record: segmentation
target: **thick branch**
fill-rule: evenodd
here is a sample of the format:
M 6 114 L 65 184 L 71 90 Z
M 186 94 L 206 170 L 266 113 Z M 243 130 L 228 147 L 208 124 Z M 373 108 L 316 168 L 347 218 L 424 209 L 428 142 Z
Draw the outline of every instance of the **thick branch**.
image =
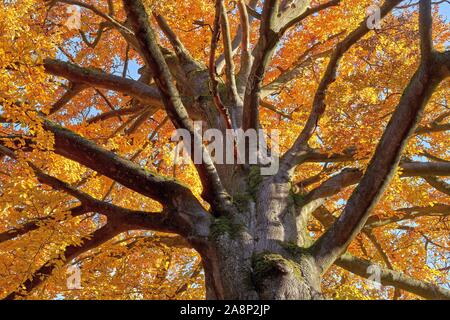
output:
M 223 210 L 224 205 L 227 207 L 231 206 L 231 201 L 222 185 L 221 181 L 210 156 L 202 143 L 202 139 L 195 130 L 192 121 L 189 117 L 185 107 L 182 102 L 178 91 L 173 82 L 173 79 L 166 62 L 157 43 L 154 32 L 150 26 L 148 20 L 148 16 L 141 1 L 123 0 L 124 6 L 140 47 L 142 49 L 145 61 L 149 65 L 153 72 L 155 81 L 158 87 L 168 115 L 176 127 L 188 130 L 195 145 L 202 150 L 203 160 L 201 164 L 197 166 L 199 174 L 203 184 L 206 199 L 216 204 L 219 211 Z
M 406 89 L 389 123 L 386 128 L 366 171 L 358 186 L 350 197 L 342 214 L 333 226 L 315 243 L 314 248 L 317 259 L 325 271 L 332 264 L 334 260 L 344 252 L 351 241 L 359 232 L 364 225 L 369 215 L 391 180 L 400 161 L 401 155 L 409 138 L 415 130 L 420 119 L 424 108 L 431 95 L 437 86 L 446 77 L 441 71 L 441 66 L 434 54 L 432 60 L 422 60 L 419 68 Z M 421 10 L 421 15 L 425 14 Z
M 232 49 L 231 53 L 233 57 L 234 56 L 238 50 L 240 44 L 246 40 L 244 40 L 245 36 L 245 27 L 242 23 L 242 21 L 241 20 L 241 25 L 239 25 L 235 36 L 232 42 Z M 221 74 L 223 69 L 225 65 L 225 56 L 223 52 L 216 60 L 215 63 L 217 70 L 217 74 Z M 257 5 L 258 1 L 259 0 L 250 0 L 248 4 L 246 5 L 246 9 L 251 10 Z M 254 19 L 254 16 L 250 16 L 248 20 L 249 28 Z M 247 0 L 241 0 L 244 2 Z
M 56 76 L 61 76 L 75 83 L 87 85 L 116 91 L 135 97 L 143 102 L 162 107 L 162 101 L 157 89 L 140 82 L 105 73 L 94 69 L 84 68 L 71 63 L 53 59 L 44 59 L 44 65 L 46 72 Z
M 270 62 L 276 46 L 281 38 L 290 26 L 285 25 L 284 14 L 278 17 L 280 2 L 277 0 L 266 0 L 264 4 L 261 21 L 259 39 L 253 51 L 254 60 L 245 93 L 243 115 L 243 126 L 244 130 L 251 129 L 255 129 L 259 128 L 259 104 L 261 97 L 261 88 L 266 70 Z M 310 9 L 303 4 L 295 10 L 296 17 L 298 15 L 297 23 L 305 19 L 309 16 L 333 5 L 336 5 L 339 1 L 332 1 L 326 4 Z
M 371 31 L 365 19 L 360 23 L 359 27 L 352 32 L 341 42 L 337 45 L 331 57 L 315 95 L 313 102 L 312 110 L 308 119 L 302 131 L 290 149 L 285 154 L 282 158 L 280 166 L 280 175 L 285 174 L 292 170 L 296 165 L 300 163 L 307 148 L 307 143 L 314 133 L 316 129 L 320 119 L 324 113 L 326 108 L 325 99 L 329 86 L 336 80 L 339 64 L 343 56 L 354 44 Z M 386 1 L 380 9 L 381 16 L 384 17 L 402 0 L 396 0 L 394 1 Z
M 226 109 L 221 98 L 218 90 L 219 82 L 217 72 L 216 62 L 215 58 L 219 40 L 220 38 L 220 25 L 222 6 L 219 0 L 217 0 L 215 4 L 215 13 L 214 22 L 211 39 L 208 68 L 210 80 L 210 89 L 213 100 L 216 107 L 224 119 L 227 125 L 227 129 L 231 129 L 233 125 L 237 125 L 235 119 L 233 124 Z
M 371 229 L 385 226 L 389 224 L 396 223 L 401 221 L 410 220 L 422 217 L 445 217 L 450 216 L 450 205 L 441 204 L 437 204 L 433 206 L 423 207 L 416 207 L 404 208 L 396 210 L 398 212 L 402 212 L 406 214 L 402 216 L 396 216 L 388 218 L 381 218 L 377 216 L 372 216 L 368 218 L 365 227 Z
M 402 289 L 428 299 L 449 299 L 450 291 L 442 288 L 434 284 L 430 284 L 422 281 L 411 278 L 393 270 L 380 267 L 381 271 L 381 284 L 394 286 L 397 289 Z M 365 278 L 369 278 L 373 275 L 368 272 L 369 268 L 373 263 L 354 257 L 349 254 L 344 254 L 335 261 L 335 264 L 353 273 Z M 324 207 L 319 207 L 313 214 L 316 219 L 326 228 L 332 226 L 335 221 L 335 217 Z M 371 229 L 368 224 L 364 229 L 368 234 L 371 234 Z M 389 260 L 386 256 L 384 259 Z M 378 248 L 379 251 L 382 248 Z
M 250 51 L 250 19 L 248 14 L 247 7 L 244 0 L 239 0 L 238 5 L 242 29 L 241 59 L 241 63 L 237 78 L 237 90 L 240 97 L 243 97 L 253 61 L 253 58 Z
M 450 291 L 443 288 L 437 285 L 414 279 L 396 271 L 380 267 L 380 280 L 382 285 L 389 286 L 393 286 L 415 294 L 426 299 L 442 300 L 446 300 L 450 299 Z M 365 278 L 369 278 L 373 275 L 368 272 L 370 266 L 374 264 L 369 261 L 359 259 L 348 254 L 345 254 L 336 260 L 335 264 L 353 273 Z
M 419 29 L 421 41 L 420 44 L 421 56 L 422 54 L 422 60 L 430 60 L 433 49 L 432 26 L 433 23 L 432 20 L 431 0 L 421 0 L 419 4 L 419 13 L 420 11 L 419 20 Z
M 425 179 L 427 182 L 429 184 L 437 190 L 450 196 L 450 184 L 445 182 L 444 180 L 434 177 L 425 177 Z
M 143 169 L 134 163 L 121 157 L 110 151 L 104 149 L 90 141 L 67 129 L 61 127 L 45 119 L 43 128 L 53 133 L 55 138 L 54 151 L 63 156 L 88 167 L 93 170 L 98 172 L 137 192 L 154 199 L 170 207 L 177 207 L 178 205 L 176 198 L 182 199 L 195 210 L 204 211 L 189 189 L 172 179 L 166 178 Z
M 169 215 L 165 212 L 158 213 L 150 212 L 137 211 L 120 207 L 107 202 L 98 200 L 86 193 L 53 176 L 47 174 L 30 162 L 27 163 L 33 170 L 37 178 L 40 182 L 49 186 L 55 190 L 63 192 L 76 198 L 81 202 L 81 206 L 76 208 L 72 209 L 72 214 L 81 215 L 87 212 L 98 212 L 108 217 L 108 221 L 112 221 L 123 226 L 127 226 L 139 229 L 149 229 L 155 231 L 174 233 L 179 233 L 184 235 L 188 235 L 190 231 L 183 223 L 176 224 L 176 217 Z M 15 158 L 14 152 L 0 145 L 0 152 L 12 158 Z M 25 225 L 27 229 L 35 230 L 34 226 L 39 223 L 30 224 Z M 168 213 L 173 213 L 169 209 Z M 38 222 L 42 223 L 42 218 Z
M 429 176 L 450 176 L 450 162 L 402 162 L 401 165 L 402 172 L 402 176 L 420 176 L 424 177 Z

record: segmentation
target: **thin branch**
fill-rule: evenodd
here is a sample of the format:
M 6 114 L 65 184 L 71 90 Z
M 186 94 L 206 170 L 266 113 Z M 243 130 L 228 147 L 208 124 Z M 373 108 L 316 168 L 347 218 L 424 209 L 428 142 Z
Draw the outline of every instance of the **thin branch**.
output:
M 426 134 L 439 132 L 450 131 L 450 123 L 440 124 L 436 123 L 432 123 L 431 125 L 420 127 L 416 130 L 416 134 L 423 135 L 421 134 Z
M 138 105 L 132 107 L 126 108 L 117 109 L 102 113 L 94 117 L 87 120 L 87 123 L 91 124 L 97 122 L 102 121 L 115 117 L 119 117 L 122 115 L 132 115 L 142 111 L 144 107 L 143 105 L 137 104 Z
M 394 270 L 394 266 L 392 265 L 391 260 L 376 237 L 373 233 L 372 231 L 364 231 L 364 233 L 368 238 L 375 248 L 382 259 L 386 266 L 389 270 Z M 397 300 L 397 299 L 401 294 L 401 293 L 399 289 L 400 288 L 394 287 L 393 300 Z
M 170 43 L 174 49 L 176 54 L 182 62 L 182 66 L 186 74 L 200 69 L 200 66 L 191 55 L 174 31 L 170 27 L 164 17 L 159 14 L 153 13 L 154 16 L 159 26 L 166 36 Z
M 57 112 L 62 108 L 78 94 L 82 91 L 88 87 L 84 84 L 72 83 L 70 87 L 52 106 L 49 112 L 49 116 Z
M 450 291 L 443 288 L 437 285 L 428 283 L 406 276 L 399 272 L 380 267 L 381 284 L 392 286 L 397 289 L 401 289 L 418 295 L 427 299 L 449 299 L 450 295 Z M 347 270 L 364 278 L 369 278 L 373 275 L 369 271 L 369 267 L 374 263 L 354 257 L 347 253 L 339 257 L 334 263 L 339 266 Z M 322 206 L 313 213 L 314 217 L 326 228 L 330 228 L 334 224 L 336 219 L 327 209 Z M 371 233 L 371 230 L 367 225 L 364 229 L 365 232 Z
M 250 19 L 248 15 L 247 6 L 245 3 L 245 0 L 239 0 L 238 5 L 239 12 L 242 29 L 241 57 L 241 62 L 240 69 L 237 76 L 237 90 L 240 97 L 243 97 L 253 61 L 253 58 L 250 51 Z
M 361 179 L 363 175 L 363 171 L 356 168 L 345 168 L 339 173 L 329 178 L 323 182 L 317 187 L 306 194 L 303 198 L 303 203 L 306 204 L 315 200 L 328 198 L 338 194 L 345 188 L 358 183 Z M 450 166 L 442 166 L 443 163 L 434 163 L 430 162 L 426 163 L 418 162 L 402 162 L 398 165 L 401 171 L 401 178 L 414 177 L 418 176 L 423 178 L 431 185 L 441 192 L 449 194 L 450 192 L 450 185 L 434 176 L 444 175 L 445 176 L 450 176 Z M 312 177 L 312 181 L 319 182 L 320 180 L 320 174 L 316 177 Z M 434 167 L 439 167 L 441 171 L 439 171 Z
M 63 255 L 63 264 L 66 264 L 83 253 L 95 248 L 110 240 L 123 231 L 123 230 L 110 224 L 108 224 L 91 234 L 89 238 L 85 240 L 81 246 L 74 245 L 70 245 L 65 248 Z M 18 298 L 22 298 L 28 294 L 34 289 L 43 283 L 61 264 L 59 258 L 46 263 L 33 273 L 31 277 L 25 281 L 13 292 L 7 295 L 3 300 L 13 300 Z
M 94 6 L 89 4 L 84 3 L 76 0 L 50 0 L 49 2 L 53 5 L 56 3 L 62 3 L 79 6 L 80 7 L 85 8 L 91 11 L 95 14 L 104 19 L 113 25 L 115 28 L 124 33 L 131 35 L 134 33 L 111 16 L 110 15 L 103 12 Z
M 414 207 L 398 209 L 396 211 L 400 213 L 402 212 L 405 214 L 401 216 L 397 216 L 386 218 L 381 218 L 377 216 L 373 216 L 369 217 L 366 223 L 365 227 L 370 229 L 382 227 L 394 223 L 396 223 L 407 220 L 411 220 L 422 217 L 446 217 L 450 216 L 450 205 L 440 204 L 435 205 L 426 207 Z
M 216 0 L 216 5 L 220 7 L 219 9 L 220 15 L 220 24 L 222 32 L 222 36 L 223 42 L 225 59 L 226 63 L 225 67 L 226 71 L 226 84 L 229 96 L 230 95 L 233 106 L 237 106 L 241 101 L 241 99 L 238 93 L 237 89 L 235 71 L 235 67 L 233 59 L 232 48 L 232 44 L 229 23 L 225 5 L 223 0 Z
M 30 232 L 38 229 L 42 226 L 47 224 L 49 222 L 54 220 L 56 218 L 53 216 L 45 216 L 47 217 L 38 218 L 36 219 L 21 225 L 17 227 L 4 232 L 0 233 L 0 243 L 7 241 L 12 240 L 17 237 L 24 235 Z M 82 206 L 78 206 L 73 208 L 68 211 L 71 217 L 76 217 L 80 216 L 89 212 L 89 211 Z
M 220 4 L 220 0 L 216 0 L 215 9 L 215 14 L 214 23 L 212 31 L 208 68 L 210 80 L 211 81 L 210 88 L 214 103 L 217 108 L 224 119 L 226 123 L 227 129 L 231 129 L 234 124 L 231 121 L 229 113 L 222 100 L 218 91 L 219 82 L 218 78 L 216 62 L 215 58 L 219 40 L 220 38 L 220 24 L 222 7 Z

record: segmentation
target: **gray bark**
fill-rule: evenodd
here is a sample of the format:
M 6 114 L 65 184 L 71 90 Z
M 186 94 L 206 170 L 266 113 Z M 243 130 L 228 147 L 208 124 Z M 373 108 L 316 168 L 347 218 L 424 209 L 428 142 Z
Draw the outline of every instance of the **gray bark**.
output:
M 324 182 L 302 198 L 292 186 L 293 171 L 297 165 L 309 161 L 327 162 L 353 160 L 353 153 L 325 157 L 311 150 L 308 143 L 325 111 L 325 97 L 329 86 L 338 76 L 339 61 L 348 49 L 370 31 L 364 21 L 336 47 L 317 92 L 309 119 L 294 144 L 282 159 L 281 169 L 277 175 L 269 177 L 260 176 L 260 166 L 214 164 L 208 153 L 205 162 L 197 168 L 204 189 L 203 198 L 212 207 L 208 211 L 187 186 L 177 181 L 144 170 L 134 163 L 44 118 L 43 128 L 55 135 L 54 152 L 79 163 L 136 192 L 160 202 L 165 209 L 160 213 L 135 212 L 94 199 L 69 185 L 36 169 L 35 173 L 41 182 L 78 199 L 81 203 L 81 210 L 96 211 L 108 217 L 108 225 L 94 233 L 95 237 L 79 248 L 68 246 L 64 256 L 71 259 L 103 243 L 120 232 L 139 229 L 177 233 L 202 256 L 208 299 L 297 299 L 310 300 L 323 299 L 320 286 L 323 273 L 335 262 L 358 275 L 367 276 L 364 262 L 343 256 L 348 245 L 359 232 L 398 221 L 370 221 L 369 216 L 400 163 L 401 154 L 410 135 L 415 131 L 425 105 L 437 85 L 450 74 L 450 54 L 434 52 L 431 40 L 431 11 L 429 1 L 421 1 L 421 64 L 406 90 L 365 173 L 358 170 L 345 170 Z M 89 85 L 117 91 L 131 96 L 144 106 L 136 111 L 164 109 L 175 127 L 187 129 L 194 138 L 193 120 L 203 120 L 205 129 L 214 128 L 224 133 L 230 124 L 241 124 L 246 129 L 259 127 L 259 112 L 264 76 L 279 41 L 288 28 L 310 16 L 339 4 L 334 0 L 310 9 L 306 4 L 289 9 L 276 0 L 264 0 L 260 29 L 260 37 L 253 50 L 253 59 L 248 56 L 248 42 L 242 54 L 251 65 L 235 79 L 233 56 L 236 46 L 232 43 L 223 2 L 218 0 L 215 33 L 221 28 L 225 37 L 226 89 L 210 85 L 217 82 L 213 64 L 207 67 L 193 59 L 162 16 L 155 15 L 158 23 L 174 49 L 175 54 L 159 45 L 141 1 L 123 0 L 128 19 L 127 28 L 108 16 L 102 16 L 117 28 L 133 48 L 144 58 L 147 77 L 141 81 L 126 79 L 61 61 L 46 59 L 43 64 L 48 73 L 68 79 L 80 90 Z M 383 282 L 428 298 L 450 298 L 449 291 L 404 276 L 391 270 L 385 270 Z M 448 186 L 431 177 L 448 174 L 450 170 L 447 163 L 416 163 L 403 161 L 403 177 L 425 176 L 430 184 L 447 194 Z M 357 182 L 360 182 L 339 219 L 319 211 L 326 198 Z M 448 215 L 448 206 L 436 206 L 432 211 L 427 208 L 410 208 L 407 218 L 411 219 L 425 215 Z M 54 265 L 42 267 L 24 286 L 29 293 L 53 272 Z M 328 229 L 314 244 L 309 237 L 307 224 L 312 215 Z M 249 20 L 241 3 L 243 38 L 248 41 Z M 381 15 L 386 16 L 400 1 L 385 1 Z M 12 233 L 18 236 L 37 228 L 35 221 Z M 71 96 L 71 91 L 56 103 L 55 112 L 62 108 Z M 0 153 L 14 158 L 12 151 L 0 145 Z M 135 106 L 117 113 L 133 113 Z M 99 116 L 94 121 L 109 118 L 108 114 Z M 229 116 L 243 118 L 230 121 Z M 12 239 L 2 234 L 5 242 Z M 9 298 L 15 298 L 17 293 L 10 293 Z M 213 53 L 210 61 L 216 61 Z

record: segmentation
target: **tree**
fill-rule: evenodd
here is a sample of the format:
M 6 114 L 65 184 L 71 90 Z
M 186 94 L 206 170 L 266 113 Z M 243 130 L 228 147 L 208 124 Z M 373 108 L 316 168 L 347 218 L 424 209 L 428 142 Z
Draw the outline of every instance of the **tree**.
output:
M 439 3 L 388 0 L 380 5 L 381 28 L 373 30 L 365 14 L 372 1 L 224 1 L 188 0 L 183 2 L 142 0 L 102 1 L 54 0 L 47 3 L 19 0 L 4 2 L 0 17 L 3 34 L 0 42 L 1 78 L 0 138 L 2 231 L 0 238 L 2 295 L 7 299 L 64 297 L 69 298 L 198 298 L 219 299 L 243 299 L 404 298 L 449 299 L 448 280 L 450 188 L 446 177 L 450 176 L 448 112 L 450 61 L 448 22 L 439 14 Z M 280 156 L 276 174 L 262 175 L 263 164 L 219 164 L 198 134 L 193 121 L 202 121 L 203 129 L 216 129 L 224 135 L 227 129 L 280 129 Z M 170 137 L 174 129 L 184 129 L 205 157 L 198 165 L 174 163 Z M 81 267 L 83 288 L 65 290 L 66 266 Z M 81 23 L 75 27 L 66 23 L 73 13 L 81 14 Z M 385 287 L 376 290 L 363 278 L 376 279 Z M 270 143 L 271 137 L 258 133 Z

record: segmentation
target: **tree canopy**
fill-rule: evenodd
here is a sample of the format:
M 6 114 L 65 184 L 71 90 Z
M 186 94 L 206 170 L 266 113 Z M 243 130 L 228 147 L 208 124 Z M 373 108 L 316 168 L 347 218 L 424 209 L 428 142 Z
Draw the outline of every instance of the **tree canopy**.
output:
M 236 209 L 239 200 L 222 178 L 227 175 L 208 161 L 201 165 L 175 164 L 171 136 L 176 128 L 192 129 L 190 121 L 210 116 L 197 105 L 213 100 L 216 113 L 232 127 L 278 129 L 280 133 L 280 169 L 288 175 L 291 199 L 305 211 L 305 231 L 326 271 L 320 284 L 325 297 L 336 299 L 392 299 L 449 298 L 450 235 L 450 85 L 449 22 L 442 9 L 448 7 L 448 1 L 376 1 L 383 19 L 378 30 L 367 27 L 367 8 L 375 3 L 371 0 L 277 1 L 147 0 L 3 0 L 0 13 L 0 297 L 35 299 L 205 299 L 205 272 L 193 232 L 209 237 L 214 233 L 205 216 L 218 217 Z M 68 267 L 80 268 L 81 288 L 67 289 Z M 380 265 L 381 289 L 374 285 L 370 265 Z M 241 106 L 241 113 L 227 110 L 228 105 Z M 78 13 L 81 23 L 67 24 Z

